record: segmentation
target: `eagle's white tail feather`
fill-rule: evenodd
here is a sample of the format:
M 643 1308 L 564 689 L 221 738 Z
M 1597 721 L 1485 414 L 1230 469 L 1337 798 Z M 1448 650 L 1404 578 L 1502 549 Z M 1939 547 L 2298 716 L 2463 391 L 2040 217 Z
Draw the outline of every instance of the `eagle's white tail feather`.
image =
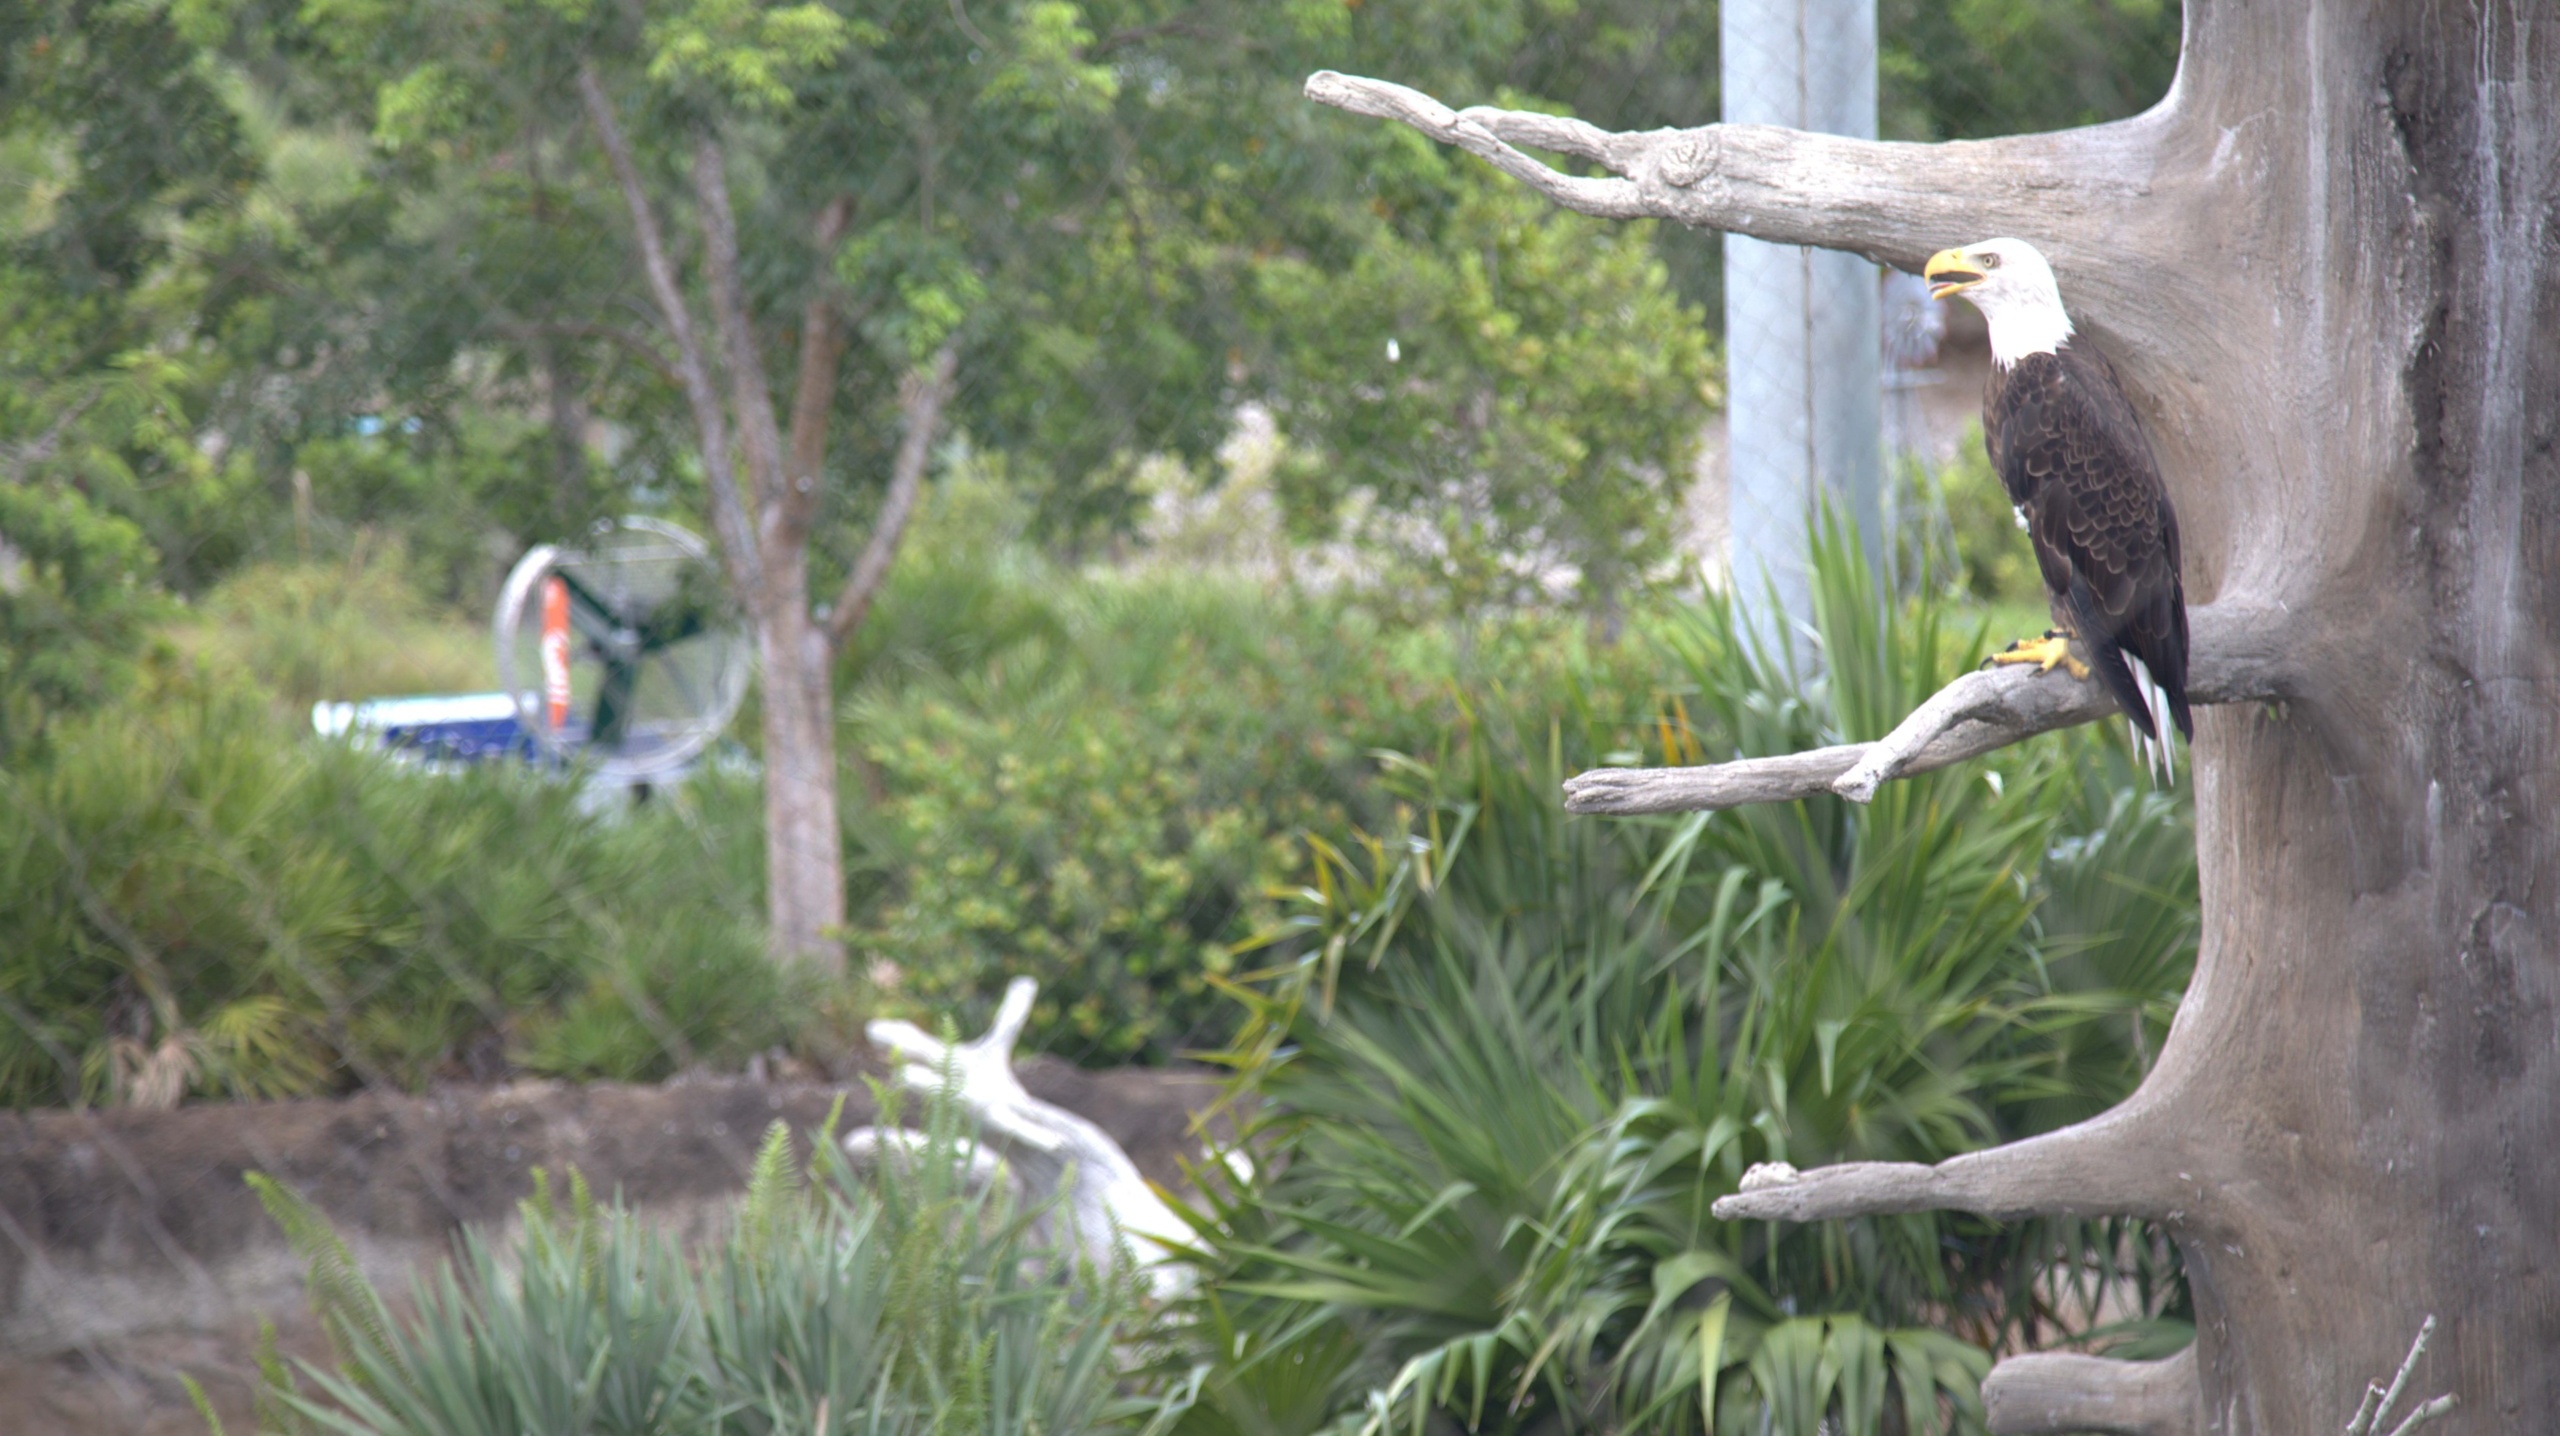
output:
M 2157 736 L 2156 740 L 2144 736 L 2137 727 L 2133 734 L 2137 754 L 2162 786 L 2175 786 L 2175 728 L 2168 695 L 2156 681 L 2142 659 L 2128 652 L 2124 656 Z

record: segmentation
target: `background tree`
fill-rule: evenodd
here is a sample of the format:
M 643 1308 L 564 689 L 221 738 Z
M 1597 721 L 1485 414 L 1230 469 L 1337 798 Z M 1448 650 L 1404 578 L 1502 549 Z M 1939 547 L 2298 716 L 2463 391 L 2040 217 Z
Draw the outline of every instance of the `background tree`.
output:
M 776 951 L 838 962 L 844 906 L 830 679 L 893 558 L 945 415 L 1039 494 L 1048 531 L 1071 542 L 1120 531 L 1134 514 L 1136 461 L 1153 452 L 1206 460 L 1240 394 L 1358 382 L 1290 337 L 1352 291 L 1300 285 L 1311 257 L 1341 257 L 1382 235 L 1363 176 L 1333 169 L 1307 183 L 1222 101 L 1235 86 L 1275 84 L 1266 56 L 1342 33 L 1341 8 L 1030 3 L 971 12 L 921 2 L 887 9 L 705 4 L 623 10 L 520 2 L 414 9 L 328 0 L 288 18 L 236 11 L 243 64 L 313 123 L 333 106 L 366 115 L 377 207 L 328 273 L 325 331 L 270 342 L 269 353 L 319 354 L 380 386 L 343 404 L 450 415 L 498 395 L 544 415 L 545 455 L 524 425 L 509 451 L 554 476 L 495 510 L 513 531 L 558 531 L 619 501 L 634 485 L 600 481 L 582 435 L 589 415 L 616 420 L 634 445 L 623 464 L 709 522 L 759 638 L 770 904 Z M 1663 549 L 1659 504 L 1561 504 L 1572 483 L 1677 488 L 1700 410 L 1703 349 L 1639 250 L 1584 280 L 1618 327 L 1566 334 L 1567 308 L 1535 309 L 1542 285 L 1500 289 L 1501 246 L 1532 271 L 1570 252 L 1567 226 L 1489 193 L 1453 212 L 1447 166 L 1426 152 L 1419 169 L 1439 187 L 1400 262 L 1405 278 L 1429 274 L 1445 346 L 1419 337 L 1425 363 L 1576 373 L 1584 403 L 1513 415 L 1525 388 L 1439 387 L 1484 436 L 1471 454 L 1509 453 L 1499 486 L 1503 543 L 1552 549 L 1559 530 L 1585 566 Z M 1393 448 L 1392 498 L 1442 503 L 1437 429 Z M 1430 250 L 1454 243 L 1491 268 L 1450 267 Z M 1649 342 L 1658 319 L 1690 333 L 1664 350 Z
M 844 911 L 831 672 L 894 557 L 962 363 L 966 326 L 1023 267 L 1021 211 L 1052 216 L 1063 206 L 1037 192 L 1038 159 L 1074 149 L 1111 104 L 1116 78 L 1075 58 L 1088 35 L 1069 6 L 1023 7 L 998 44 L 937 6 L 858 14 L 816 5 L 669 5 L 639 11 L 504 4 L 423 11 L 358 5 L 315 7 L 307 15 L 345 85 L 368 92 L 377 145 L 410 166 L 445 269 L 463 274 L 462 338 L 514 352 L 541 378 L 564 450 L 580 407 L 575 372 L 635 359 L 655 376 L 685 439 L 676 478 L 696 494 L 755 633 L 760 663 L 769 903 L 776 952 L 837 966 Z M 841 545 L 848 515 L 868 509 L 867 539 Z M 595 262 L 597 228 L 624 247 Z
M 2547 1021 L 2560 975 L 2560 728 L 2560 444 L 2541 394 L 2560 381 L 2560 238 L 2548 219 L 2560 190 L 2560 46 L 2518 6 L 2272 10 L 2200 0 L 2170 98 L 2137 120 L 1945 149 L 1864 143 L 1755 127 L 1617 136 L 1536 115 L 1447 109 L 1398 87 L 1319 74 L 1310 93 L 1468 147 L 1569 206 L 1855 250 L 1908 269 L 1941 244 L 2005 232 L 2044 246 L 2080 323 L 2116 356 L 2159 448 L 2182 517 L 2203 697 L 2195 756 L 2204 937 L 2193 982 L 2156 1064 L 2134 1098 L 2089 1123 L 1933 1166 L 1852 1163 L 1802 1174 L 1764 1173 L 1718 1214 L 1799 1221 L 1944 1207 L 1996 1215 L 2133 1213 L 2164 1222 L 2185 1256 L 2200 1328 L 2194 1348 L 2157 1366 L 2053 1355 L 2012 1358 L 1986 1385 L 1994 1430 L 2313 1432 L 2345 1426 L 2366 1378 L 2393 1370 L 2424 1316 L 2441 1319 L 2436 1348 L 2469 1430 L 2533 1430 L 2560 1397 L 2559 1133 L 2547 1094 L 2560 1061 Z M 1864 784 L 2103 711 L 2070 682 L 1962 682 L 1886 743 L 1748 767 L 1586 780 L 1575 795 L 1587 809 L 1704 806 L 1823 790 L 1864 755 L 1901 753 Z M 1622 177 L 1578 180 L 1546 168 L 1514 145 L 1584 156 Z
M 152 542 L 184 555 L 189 536 L 161 521 L 219 500 L 232 474 L 193 442 L 208 375 L 202 362 L 153 347 L 173 332 L 189 336 L 225 297 L 166 269 L 176 235 L 243 189 L 255 171 L 254 149 L 216 87 L 186 64 L 187 45 L 159 16 L 109 13 L 75 29 L 54 8 L 34 5 L 0 17 L 0 246 L 0 442 L 0 761 L 23 755 L 54 713 L 119 694 L 153 606 L 159 561 Z
M 8 247 L 0 577 L 13 727 L 112 696 L 170 593 L 193 604 L 246 564 L 316 565 L 402 551 L 426 599 L 475 610 L 519 547 L 635 506 L 709 524 L 731 490 L 763 584 L 805 560 L 777 702 L 767 705 L 769 760 L 810 780 L 778 783 L 776 889 L 823 956 L 838 890 L 827 848 L 827 686 L 864 667 L 856 594 L 882 570 L 929 451 L 900 396 L 952 340 L 946 426 L 1037 503 L 1037 538 L 1076 557 L 1125 539 L 1140 509 L 1142 460 L 1172 453 L 1203 474 L 1244 399 L 1285 410 L 1295 450 L 1288 491 L 1314 511 L 1365 487 L 1463 608 L 1579 563 L 1608 594 L 1651 566 L 1699 414 L 1706 245 L 1670 229 L 1648 237 L 1536 208 L 1400 133 L 1356 132 L 1297 106 L 1282 130 L 1261 118 L 1292 75 L 1323 57 L 1423 55 L 1454 86 L 1513 89 L 1633 126 L 1669 121 L 1713 59 L 1709 7 L 1610 0 L 1370 5 L 1153 0 L 872 6 L 477 4 L 417 8 L 339 0 L 209 0 L 130 6 L 60 0 L 11 12 L 0 127 Z M 676 326 L 640 259 L 634 208 L 577 79 L 585 64 L 622 132 L 703 370 L 689 388 Z M 699 166 L 703 135 L 716 139 L 736 236 L 737 326 L 724 331 Z M 1918 53 L 1957 77 L 2018 6 L 1968 7 Z M 1978 101 L 1986 125 L 2043 101 L 2005 82 Z M 330 585 L 257 579 L 246 592 L 328 594 Z M 1353 331 L 1393 296 L 1397 334 Z M 300 667 L 279 689 L 308 702 L 321 676 Z M 434 684 L 468 683 L 460 638 Z M 831 245 L 818 232 L 840 200 L 844 227 Z

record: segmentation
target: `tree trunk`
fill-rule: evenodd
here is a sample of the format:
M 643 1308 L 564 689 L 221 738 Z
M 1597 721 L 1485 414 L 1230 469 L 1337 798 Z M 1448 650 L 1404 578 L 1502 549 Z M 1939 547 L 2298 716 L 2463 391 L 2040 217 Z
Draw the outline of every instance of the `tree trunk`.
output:
M 2459 1431 L 2549 1431 L 2560 1418 L 2560 658 L 2560 267 L 2560 18 L 2543 5 L 2329 7 L 2323 14 L 2228 4 L 2197 6 L 2163 149 L 2158 217 L 2135 242 L 2166 291 L 2202 269 L 2216 281 L 2115 347 L 2144 353 L 2135 382 L 2174 485 L 2198 592 L 2272 599 L 2291 613 L 2289 702 L 2208 712 L 2199 722 L 2196 776 L 2204 935 L 2197 971 L 2157 1071 L 2161 1143 L 2181 1182 L 2173 1222 L 2197 1301 L 2201 1428 L 2221 1432 L 2337 1431 L 2429 1312 L 2442 1320 L 2431 1384 L 2457 1393 Z
M 2171 95 L 2144 117 L 2087 131 L 1941 146 L 1872 145 L 1746 126 L 1615 136 L 1548 117 L 1448 111 L 1408 90 L 1320 74 L 1316 98 L 1417 125 L 1589 213 L 1645 215 L 1860 251 L 1910 270 L 1935 248 L 2013 233 L 2046 249 L 2074 315 L 2117 360 L 2156 445 L 2181 519 L 2190 599 L 2225 620 L 2196 631 L 2226 695 L 2271 695 L 2200 712 L 2194 756 L 2203 921 L 2198 967 L 2158 1064 L 2134 1099 L 2084 1126 L 1930 1167 L 1864 1164 L 1768 1177 L 1717 1206 L 1721 1215 L 1803 1220 L 1924 1208 L 2149 1215 L 2165 1224 L 2184 1253 L 2200 1324 L 2191 1353 L 2147 1366 L 2042 1356 L 2002 1364 L 1985 1390 L 1996 1429 L 2331 1434 L 2348 1425 L 2368 1380 L 2391 1375 L 2428 1314 L 2442 1323 L 2413 1390 L 2456 1395 L 2448 1431 L 2543 1432 L 2560 1422 L 2560 407 L 2560 18 L 2547 3 L 2310 5 L 2188 0 L 2185 55 Z M 1624 179 L 1565 176 L 1528 159 L 1514 143 L 1589 156 Z
M 793 591 L 773 594 L 755 623 L 762 677 L 763 753 L 770 948 L 786 961 L 815 964 L 832 976 L 843 971 L 845 906 L 829 647 L 808 614 L 805 555 L 797 562 L 774 565 L 768 581 Z

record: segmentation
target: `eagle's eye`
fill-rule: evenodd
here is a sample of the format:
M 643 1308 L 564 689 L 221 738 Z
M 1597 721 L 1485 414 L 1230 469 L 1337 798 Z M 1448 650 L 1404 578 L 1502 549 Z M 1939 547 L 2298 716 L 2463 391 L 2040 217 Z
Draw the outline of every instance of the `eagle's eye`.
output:
M 2002 260 L 1997 252 L 1985 252 L 1979 256 L 1980 266 L 1986 271 L 1999 268 Z

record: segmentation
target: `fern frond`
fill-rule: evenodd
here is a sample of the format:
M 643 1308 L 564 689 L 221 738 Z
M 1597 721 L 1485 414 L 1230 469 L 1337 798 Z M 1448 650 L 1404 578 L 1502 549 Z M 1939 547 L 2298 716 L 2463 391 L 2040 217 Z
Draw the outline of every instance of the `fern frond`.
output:
M 342 1361 L 350 1360 L 360 1351 L 388 1363 L 396 1362 L 391 1318 L 380 1294 L 362 1274 L 350 1248 L 317 1209 L 286 1185 L 259 1171 L 243 1174 L 272 1219 L 281 1227 L 291 1249 L 308 1264 L 307 1288 L 311 1305 Z
M 787 1123 L 777 1118 L 771 1125 L 755 1159 L 738 1218 L 738 1247 L 751 1266 L 762 1267 L 801 1196 L 801 1185 Z

